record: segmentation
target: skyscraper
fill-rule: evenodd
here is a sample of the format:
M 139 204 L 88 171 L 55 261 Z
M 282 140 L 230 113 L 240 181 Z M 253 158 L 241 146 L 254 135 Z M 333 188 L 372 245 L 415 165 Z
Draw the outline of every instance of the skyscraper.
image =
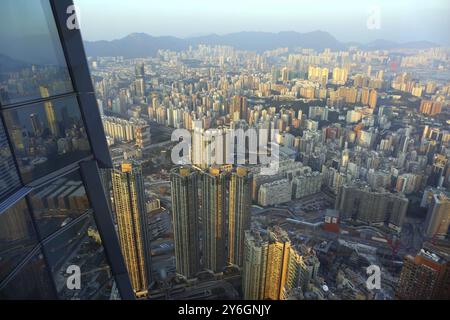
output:
M 450 225 L 450 198 L 443 193 L 435 192 L 437 193 L 433 193 L 429 207 L 427 217 L 425 223 L 425 232 L 426 236 L 431 238 L 435 237 L 439 237 L 444 238 L 448 237 L 450 233 L 449 229 Z
M 246 169 L 242 167 L 238 167 L 231 175 L 229 193 L 229 205 L 228 228 L 228 263 L 233 265 L 242 266 L 243 260 L 243 254 L 245 230 L 250 229 L 250 221 L 251 215 L 250 211 L 251 203 L 251 177 Z
M 248 102 L 246 97 L 242 96 L 236 96 L 232 97 L 231 118 L 233 118 L 236 120 L 242 119 L 246 120 L 247 119 L 248 107 Z
M 36 136 L 40 136 L 42 132 L 42 126 L 39 119 L 39 115 L 35 114 L 31 114 L 30 117 L 30 119 L 34 135 Z
M 377 91 L 373 89 L 370 91 L 369 100 L 369 107 L 374 110 L 377 104 L 377 100 L 378 98 Z
M 226 226 L 227 204 L 227 178 L 225 173 L 218 168 L 212 168 L 202 173 L 202 178 L 201 199 L 202 203 L 201 208 L 202 216 L 203 264 L 204 268 L 217 272 L 222 271 L 225 266 L 226 258 Z
M 51 134 L 55 137 L 59 137 L 59 130 L 55 112 L 53 105 L 51 101 L 48 101 L 44 103 L 45 112 L 47 120 Z M 48 88 L 41 86 L 40 89 L 41 96 L 42 98 L 46 98 L 50 97 Z
M 301 270 L 302 259 L 298 252 L 292 247 L 286 232 L 277 226 L 276 228 L 258 231 L 256 230 L 247 230 L 245 233 L 244 264 L 242 278 L 242 288 L 245 300 L 281 300 L 286 299 L 290 290 L 297 286 Z
M 416 300 L 437 299 L 450 299 L 450 289 L 449 285 L 450 277 L 450 253 L 448 248 L 441 248 L 427 242 L 415 257 L 408 255 L 404 258 L 404 262 L 396 290 L 396 296 L 400 299 Z
M 172 209 L 175 247 L 176 267 L 177 273 L 189 278 L 195 276 L 200 270 L 199 237 L 199 218 L 198 195 L 198 175 L 196 171 L 189 167 L 177 167 L 172 170 L 170 175 L 171 185 Z
M 112 172 L 112 176 L 113 198 L 121 248 L 130 277 L 133 288 L 137 296 L 141 297 L 146 295 L 151 281 L 151 269 L 150 246 L 148 234 L 148 224 L 145 207 L 144 188 L 141 169 L 138 165 L 131 163 L 122 163 L 120 167 Z
M 105 196 L 102 190 L 99 169 L 110 169 L 112 165 L 95 97 L 79 29 L 69 29 L 66 23 L 69 16 L 66 9 L 74 4 L 71 0 L 28 1 L 24 0 L 5 0 L 0 3 L 0 30 L 5 37 L 0 48 L 0 56 L 25 62 L 12 65 L 2 73 L 2 93 L 0 97 L 0 299 L 110 299 L 118 296 L 124 299 L 135 299 Z M 75 290 L 68 287 L 69 276 L 79 277 L 80 287 Z M 59 128 L 64 128 L 65 114 L 70 115 L 71 132 L 60 132 Z M 44 142 L 32 135 L 38 135 L 45 131 L 53 136 Z M 15 46 L 22 48 L 15 53 L 9 50 Z M 4 80 L 10 84 L 4 87 Z

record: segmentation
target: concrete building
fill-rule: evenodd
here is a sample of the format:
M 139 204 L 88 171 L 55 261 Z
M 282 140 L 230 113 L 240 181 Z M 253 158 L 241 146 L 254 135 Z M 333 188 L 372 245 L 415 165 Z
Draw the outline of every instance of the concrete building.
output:
M 443 193 L 439 192 L 435 192 L 432 196 L 431 201 L 428 207 L 428 211 L 427 216 L 425 223 L 425 235 L 430 238 L 435 237 L 445 238 L 449 236 L 450 216 L 450 197 Z
M 111 173 L 115 213 L 116 217 L 121 248 L 130 277 L 132 285 L 137 297 L 142 297 L 147 295 L 149 287 L 151 283 L 151 270 L 150 241 L 148 231 L 148 222 L 144 197 L 144 187 L 141 169 L 138 165 L 130 163 L 122 163 L 120 167 L 115 170 Z
M 426 243 L 424 247 L 415 257 L 408 255 L 404 258 L 404 263 L 396 289 L 396 296 L 398 299 L 417 300 L 426 300 L 435 299 L 450 300 L 450 267 L 449 252 L 448 248 L 443 249 Z
M 310 167 L 305 167 L 305 171 L 298 176 L 294 177 L 292 183 L 292 192 L 293 198 L 297 199 L 311 195 L 320 192 L 322 184 L 322 179 L 323 177 L 321 173 L 316 171 L 313 172 Z
M 391 193 L 383 189 L 373 190 L 366 185 L 356 184 L 351 184 L 342 186 L 339 196 L 336 199 L 336 209 L 340 211 L 340 219 L 350 219 L 376 226 L 381 226 L 385 225 L 397 231 L 400 231 L 407 211 L 409 200 L 402 194 L 397 194 Z
M 176 272 L 188 278 L 193 278 L 200 270 L 199 214 L 198 199 L 198 173 L 193 169 L 189 167 L 177 167 L 171 171 L 170 177 L 171 183 L 172 210 L 173 218 L 176 265 Z
M 291 184 L 287 178 L 279 180 L 264 184 L 260 187 L 258 199 L 258 204 L 262 206 L 270 206 L 288 202 L 291 201 L 292 189 Z
M 280 228 L 276 228 L 265 231 L 248 230 L 245 233 L 244 264 L 242 278 L 242 287 L 245 300 L 285 300 L 289 291 L 297 286 L 300 272 L 301 257 L 296 250 L 292 247 L 286 232 Z
M 218 168 L 213 167 L 208 170 L 201 173 L 201 208 L 202 230 L 202 255 L 203 267 L 214 272 L 220 272 L 224 269 L 226 262 L 226 233 L 227 229 L 226 222 L 228 205 L 227 198 L 227 178 L 226 173 Z
M 251 184 L 252 176 L 244 167 L 238 167 L 231 175 L 229 191 L 229 203 L 228 226 L 228 263 L 242 267 L 245 230 L 250 229 L 250 224 L 251 214 L 250 210 L 251 204 Z

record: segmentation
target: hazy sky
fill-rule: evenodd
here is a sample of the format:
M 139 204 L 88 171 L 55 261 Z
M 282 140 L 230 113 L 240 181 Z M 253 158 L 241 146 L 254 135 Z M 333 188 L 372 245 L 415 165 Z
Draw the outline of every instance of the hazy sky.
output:
M 73 0 L 80 10 L 81 29 L 86 40 L 108 40 L 120 38 L 134 32 L 143 32 L 156 36 L 166 35 L 185 37 L 215 33 L 220 34 L 243 31 L 266 31 L 270 32 L 289 31 L 307 32 L 317 30 L 328 31 L 340 41 L 351 41 L 368 42 L 380 38 L 388 40 L 403 41 L 427 40 L 450 45 L 450 0 L 444 0 L 237 0 Z M 374 6 L 380 9 L 380 28 L 375 28 L 377 24 L 371 23 L 372 29 L 366 26 Z

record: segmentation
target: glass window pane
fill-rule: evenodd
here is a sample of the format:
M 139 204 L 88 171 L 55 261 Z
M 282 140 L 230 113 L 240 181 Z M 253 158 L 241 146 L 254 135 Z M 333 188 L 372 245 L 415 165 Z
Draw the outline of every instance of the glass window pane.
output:
M 90 147 L 76 97 L 66 97 L 45 102 L 3 111 L 8 133 L 11 137 L 19 167 L 24 183 L 27 183 L 66 166 L 91 154 Z
M 33 248 L 37 243 L 36 236 L 25 200 L 22 200 L 2 213 L 0 213 L 0 281 L 4 280 L 9 273 L 18 265 Z
M 110 268 L 107 262 L 102 243 L 96 226 L 93 218 L 90 213 L 83 219 L 72 226 L 63 233 L 45 245 L 45 250 L 53 275 L 56 284 L 58 295 L 61 299 L 90 299 L 101 291 L 103 287 L 112 277 Z M 81 285 L 79 290 L 72 290 L 67 287 L 67 279 L 71 274 L 67 273 L 69 266 L 79 266 L 81 274 Z
M 0 300 L 17 300 L 56 299 L 55 293 L 44 257 L 40 250 L 36 255 L 25 264 L 16 276 L 12 279 L 2 288 L 0 288 Z
M 4 105 L 67 93 L 73 91 L 72 85 L 50 5 L 48 0 L 1 0 L 0 5 L 0 42 L 0 99 L 0 104 Z
M 2 122 L 0 120 L 0 202 L 10 194 L 15 191 L 20 187 L 20 182 L 19 178 L 11 153 Z
M 91 298 L 93 300 L 119 300 L 121 299 L 115 282 L 113 278 L 112 278 L 104 284 L 102 288 L 95 293 Z
M 83 183 L 79 172 L 73 172 L 54 181 L 32 192 L 29 196 L 36 222 L 41 236 L 44 238 L 55 232 L 86 212 L 90 206 Z

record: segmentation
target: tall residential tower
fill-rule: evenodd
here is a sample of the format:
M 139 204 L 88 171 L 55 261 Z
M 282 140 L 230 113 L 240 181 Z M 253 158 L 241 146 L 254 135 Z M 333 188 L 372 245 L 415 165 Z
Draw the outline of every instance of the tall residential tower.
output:
M 228 204 L 227 201 L 227 178 L 226 173 L 217 168 L 210 168 L 209 170 L 202 172 L 201 205 L 202 218 L 203 264 L 204 268 L 218 273 L 224 269 L 226 261 L 226 220 Z
M 291 244 L 285 231 L 278 227 L 273 229 L 263 230 L 246 230 L 245 235 L 244 264 L 242 278 L 242 288 L 245 300 L 282 300 L 287 298 L 290 290 L 296 287 L 298 283 L 301 271 L 302 258 L 297 251 Z
M 249 230 L 251 215 L 250 211 L 251 205 L 251 176 L 247 170 L 242 167 L 238 167 L 231 175 L 229 193 L 228 237 L 228 263 L 242 267 L 245 230 Z
M 121 248 L 130 277 L 132 285 L 137 297 L 145 296 L 148 292 L 151 280 L 151 265 L 150 246 L 148 232 L 148 222 L 145 208 L 144 187 L 141 169 L 137 164 L 123 162 L 119 169 L 113 170 L 111 175 L 115 213 L 118 229 Z
M 194 276 L 200 271 L 199 238 L 199 218 L 198 195 L 198 176 L 197 172 L 189 167 L 177 167 L 171 171 L 170 179 L 171 184 L 172 209 L 175 247 L 176 267 L 177 273 L 189 278 Z

